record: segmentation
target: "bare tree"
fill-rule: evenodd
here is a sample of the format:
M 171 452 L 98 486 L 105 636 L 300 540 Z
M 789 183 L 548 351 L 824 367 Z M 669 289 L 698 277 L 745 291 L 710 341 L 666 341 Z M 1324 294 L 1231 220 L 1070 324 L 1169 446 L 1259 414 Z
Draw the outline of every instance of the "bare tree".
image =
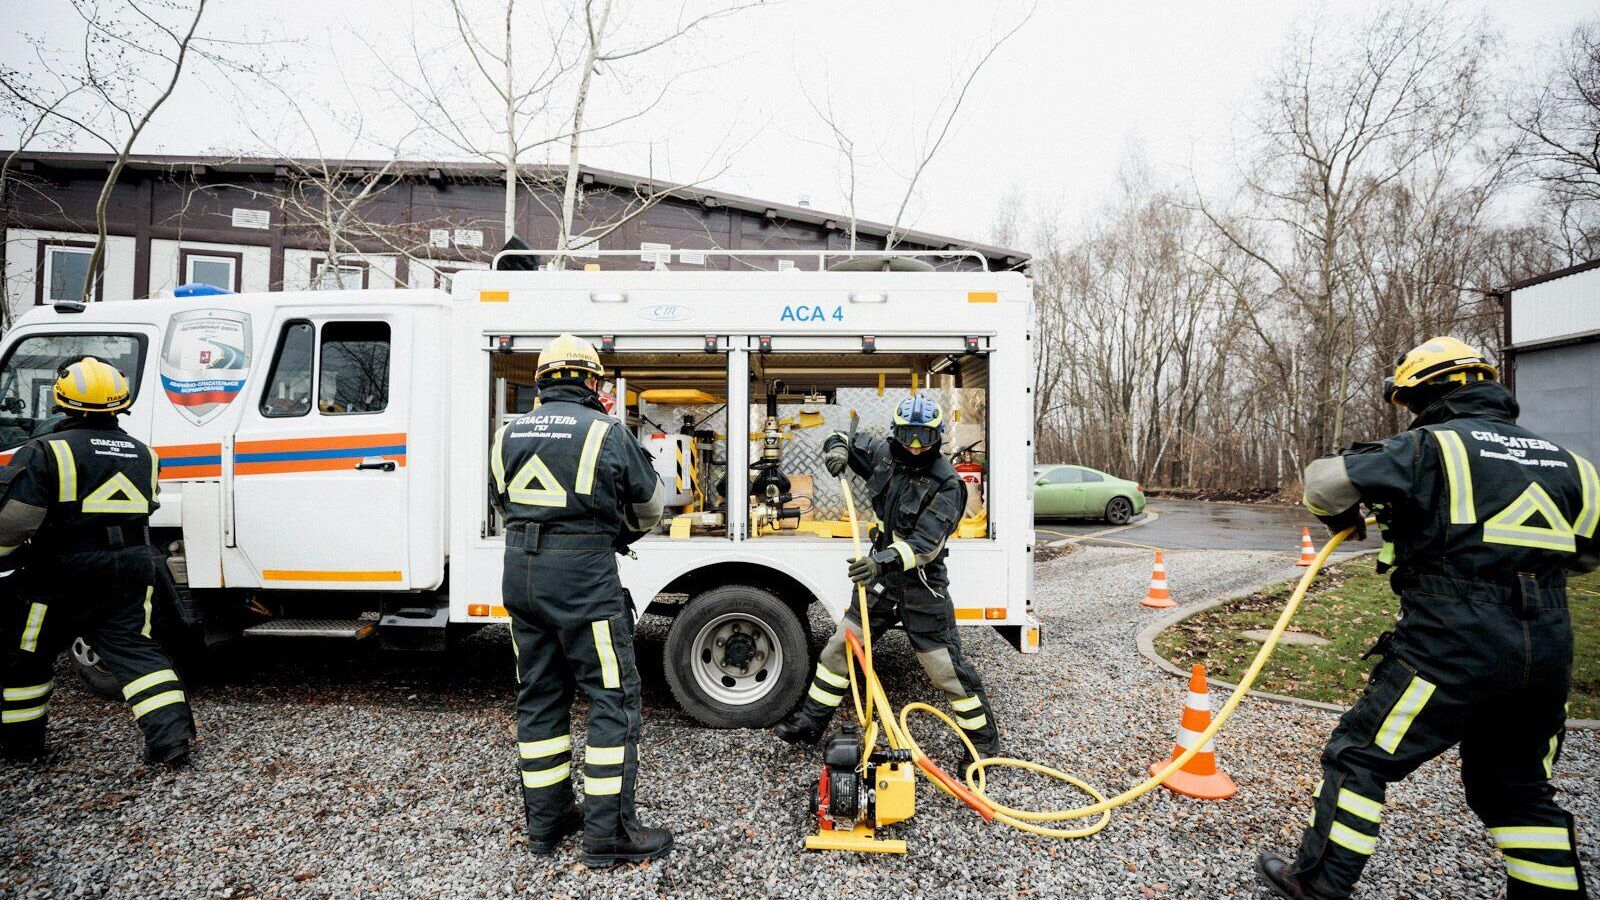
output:
M 894 216 L 885 239 L 885 249 L 892 250 L 900 238 L 901 226 L 922 176 L 946 141 L 973 85 L 984 68 L 996 55 L 1003 45 L 1031 21 L 1038 7 L 1038 0 L 1016 24 L 993 40 L 941 104 L 926 127 Z
M 23 101 L 12 92 L 0 97 L 0 117 L 18 123 L 19 131 L 16 147 L 7 153 L 0 165 L 0 210 L 11 210 L 17 189 L 28 188 L 34 197 L 59 208 L 50 193 L 31 179 L 18 179 L 13 171 L 19 156 L 39 142 L 55 145 L 71 136 L 55 119 L 55 110 L 72 101 L 78 91 L 69 89 L 37 106 Z M 9 278 L 0 271 L 0 332 L 9 329 L 12 321 Z
M 1313 30 L 1299 39 L 1268 84 L 1251 169 L 1244 177 L 1248 210 L 1229 219 L 1202 202 L 1199 208 L 1221 235 L 1268 273 L 1278 294 L 1289 299 L 1304 334 L 1308 402 L 1299 412 L 1298 442 L 1305 452 L 1324 452 L 1343 443 L 1349 374 L 1360 348 L 1355 331 L 1359 271 L 1351 228 L 1395 181 L 1441 144 L 1478 126 L 1483 86 L 1482 60 L 1490 35 L 1482 23 L 1457 21 L 1449 6 L 1404 5 L 1382 10 L 1352 36 L 1346 47 Z M 1251 307 L 1247 318 L 1259 339 L 1274 340 L 1260 310 Z M 1291 378 L 1283 353 L 1275 353 L 1278 379 Z
M 649 180 L 606 221 L 580 229 L 576 221 L 583 203 L 582 158 L 587 139 L 653 112 L 673 87 L 679 75 L 668 76 L 637 105 L 597 120 L 591 111 L 604 78 L 618 78 L 625 66 L 706 28 L 710 23 L 765 4 L 765 0 L 717 6 L 696 15 L 681 6 L 677 17 L 644 35 L 622 11 L 624 0 L 574 0 L 569 4 L 526 5 L 521 15 L 516 0 L 502 0 L 494 30 L 479 22 L 463 0 L 451 0 L 451 21 L 442 44 L 425 43 L 423 27 L 412 27 L 409 57 L 403 66 L 390 62 L 390 55 L 372 47 L 400 103 L 424 126 L 424 134 L 451 155 L 488 162 L 504 170 L 506 192 L 502 223 L 506 236 L 515 232 L 519 189 L 550 210 L 558 224 L 559 249 L 587 247 L 676 190 L 704 181 L 705 176 L 673 185 Z M 549 154 L 558 148 L 565 149 L 564 171 L 554 179 L 548 167 L 531 165 L 537 153 Z
M 1542 189 L 1546 199 L 1553 232 L 1567 264 L 1600 257 L 1600 18 L 1576 28 L 1561 47 L 1558 64 L 1512 120 L 1514 135 L 1507 154 L 1527 178 Z
M 151 0 L 123 0 L 117 4 L 95 0 L 72 0 L 71 7 L 83 23 L 81 55 L 69 56 L 50 47 L 40 36 L 29 36 L 40 64 L 25 70 L 0 68 L 0 85 L 15 101 L 76 130 L 78 138 L 105 146 L 114 157 L 96 204 L 96 240 L 84 285 L 84 300 L 92 298 L 104 256 L 107 230 L 106 215 L 112 192 L 141 134 L 173 92 L 192 57 L 198 53 L 197 36 L 208 0 L 194 0 L 193 5 Z

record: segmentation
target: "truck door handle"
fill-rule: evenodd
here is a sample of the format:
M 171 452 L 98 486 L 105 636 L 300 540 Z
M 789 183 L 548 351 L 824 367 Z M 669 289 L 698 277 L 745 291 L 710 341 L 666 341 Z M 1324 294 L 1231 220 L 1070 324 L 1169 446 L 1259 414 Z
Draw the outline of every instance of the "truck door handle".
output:
M 387 472 L 396 471 L 397 465 L 394 461 L 377 457 L 367 457 L 358 462 L 354 468 L 359 471 L 364 470 L 377 470 Z

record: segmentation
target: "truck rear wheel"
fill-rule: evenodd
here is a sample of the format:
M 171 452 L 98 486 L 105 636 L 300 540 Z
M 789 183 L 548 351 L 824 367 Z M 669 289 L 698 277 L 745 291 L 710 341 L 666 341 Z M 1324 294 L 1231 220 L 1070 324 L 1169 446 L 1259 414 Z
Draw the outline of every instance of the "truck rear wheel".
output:
M 666 641 L 664 670 L 673 695 L 686 712 L 700 722 L 715 728 L 752 728 L 772 725 L 797 704 L 807 678 L 808 649 L 804 627 L 795 611 L 770 591 L 747 585 L 729 585 L 713 588 L 691 599 L 674 621 Z
M 74 639 L 70 649 L 70 655 L 74 669 L 82 682 L 96 695 L 104 699 L 118 700 L 122 699 L 121 685 L 89 644 L 80 637 Z

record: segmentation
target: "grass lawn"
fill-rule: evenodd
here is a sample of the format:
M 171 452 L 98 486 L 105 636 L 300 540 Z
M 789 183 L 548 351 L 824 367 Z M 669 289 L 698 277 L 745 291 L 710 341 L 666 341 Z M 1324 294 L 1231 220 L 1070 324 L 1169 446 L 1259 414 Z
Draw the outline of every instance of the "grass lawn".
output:
M 1370 558 L 1326 570 L 1318 579 L 1290 627 L 1326 638 L 1330 643 L 1313 647 L 1280 645 L 1255 685 L 1257 689 L 1348 706 L 1359 696 L 1374 660 L 1361 659 L 1380 633 L 1391 627 L 1398 614 L 1398 600 L 1389 589 L 1387 577 L 1374 574 Z M 1226 603 L 1165 630 L 1156 638 L 1155 648 L 1164 657 L 1183 668 L 1200 661 L 1212 677 L 1236 683 L 1261 645 L 1239 634 L 1244 630 L 1270 629 L 1292 589 L 1293 583 Z M 1575 637 L 1574 672 L 1569 714 L 1576 718 L 1600 719 L 1600 572 L 1571 579 L 1569 597 Z

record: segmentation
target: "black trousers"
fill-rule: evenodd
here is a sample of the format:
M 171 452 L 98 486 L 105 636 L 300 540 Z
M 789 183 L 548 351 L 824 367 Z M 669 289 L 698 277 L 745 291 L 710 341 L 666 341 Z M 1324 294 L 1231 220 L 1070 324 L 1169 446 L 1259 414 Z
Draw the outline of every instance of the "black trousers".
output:
M 150 750 L 161 750 L 193 739 L 195 726 L 183 686 L 170 660 L 151 635 L 155 560 L 149 547 L 139 546 L 111 550 L 68 553 L 45 559 L 12 577 L 22 581 L 0 601 L 0 643 L 4 660 L 0 675 L 0 736 L 9 752 L 28 754 L 44 748 L 54 660 L 77 636 L 90 644 L 116 679 Z
M 1327 897 L 1348 898 L 1376 847 L 1387 787 L 1453 746 L 1460 745 L 1462 780 L 1468 804 L 1489 829 L 1506 863 L 1508 900 L 1587 897 L 1572 817 L 1557 804 L 1550 780 L 1562 748 L 1573 642 L 1563 589 L 1531 590 L 1530 609 L 1520 615 L 1503 592 L 1436 580 L 1402 593 L 1403 614 L 1390 653 L 1375 667 L 1363 697 L 1341 719 L 1322 755 L 1323 777 L 1295 865 L 1308 885 Z
M 874 635 L 883 635 L 895 622 L 902 622 L 918 660 L 934 685 L 943 691 L 958 723 L 980 751 L 990 753 L 997 749 L 999 740 L 997 724 L 980 677 L 962 653 L 953 605 L 948 595 L 942 562 L 907 573 L 895 573 L 885 577 L 881 593 L 868 589 L 870 624 Z M 825 727 L 850 692 L 846 658 L 846 630 L 860 634 L 859 599 L 852 589 L 851 601 L 838 628 L 821 652 L 812 683 L 799 713 L 819 727 Z
M 622 838 L 637 825 L 634 804 L 638 740 L 641 726 L 640 682 L 634 659 L 634 614 L 623 594 L 609 541 L 600 550 L 595 541 L 546 535 L 535 550 L 511 547 L 508 539 L 503 578 L 504 601 L 510 615 L 518 678 L 517 729 L 523 797 L 530 834 L 548 834 L 575 798 L 571 782 L 572 744 L 570 713 L 576 689 L 581 688 L 590 703 L 584 769 L 585 843 L 596 844 Z

